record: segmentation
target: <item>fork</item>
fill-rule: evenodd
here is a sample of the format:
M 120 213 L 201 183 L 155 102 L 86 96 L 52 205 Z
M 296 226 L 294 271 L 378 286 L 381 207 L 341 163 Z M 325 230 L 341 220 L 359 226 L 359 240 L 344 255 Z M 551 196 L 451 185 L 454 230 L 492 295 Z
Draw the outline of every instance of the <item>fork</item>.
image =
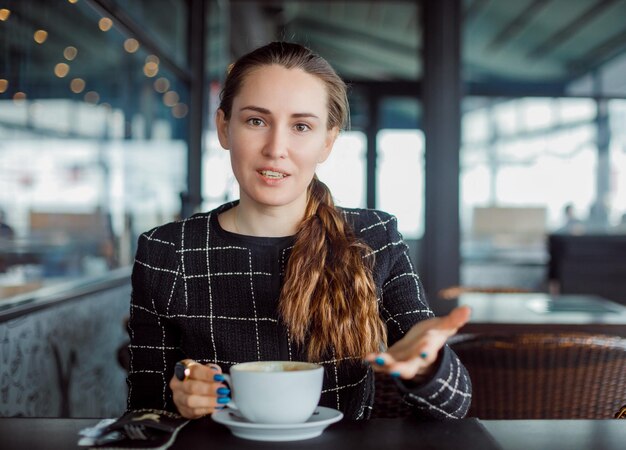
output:
M 127 436 L 132 440 L 147 440 L 148 438 L 144 432 L 144 427 L 140 425 L 134 425 L 128 424 L 123 427 Z

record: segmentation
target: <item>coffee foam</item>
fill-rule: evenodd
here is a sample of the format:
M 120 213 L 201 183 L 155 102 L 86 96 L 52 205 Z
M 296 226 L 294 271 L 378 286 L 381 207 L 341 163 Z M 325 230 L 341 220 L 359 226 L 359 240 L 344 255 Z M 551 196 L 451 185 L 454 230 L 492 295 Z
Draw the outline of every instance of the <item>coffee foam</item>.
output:
M 236 367 L 236 370 L 242 371 L 263 372 L 290 372 L 316 369 L 318 366 L 309 363 L 295 362 L 269 362 L 259 361 L 261 362 L 246 363 Z

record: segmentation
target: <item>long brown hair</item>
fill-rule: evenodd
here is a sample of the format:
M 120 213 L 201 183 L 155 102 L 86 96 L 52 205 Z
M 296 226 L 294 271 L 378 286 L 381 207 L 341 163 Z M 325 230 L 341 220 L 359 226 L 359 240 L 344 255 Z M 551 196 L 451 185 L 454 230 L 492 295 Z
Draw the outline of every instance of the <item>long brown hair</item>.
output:
M 386 328 L 379 315 L 376 286 L 372 277 L 373 260 L 372 249 L 356 238 L 355 233 L 335 206 L 329 188 L 315 176 L 308 187 L 308 199 L 303 219 L 298 228 L 295 242 L 287 267 L 279 302 L 279 312 L 294 342 L 303 346 L 306 341 L 308 359 L 312 362 L 332 353 L 335 358 L 360 357 L 379 350 L 381 343 L 386 343 Z M 298 68 L 322 80 L 325 84 L 328 95 L 328 129 L 344 129 L 349 120 L 349 110 L 345 84 L 326 60 L 300 44 L 273 42 L 242 57 L 231 66 L 220 96 L 220 108 L 224 113 L 226 120 L 230 119 L 233 99 L 238 94 L 247 75 L 262 66 L 279 65 L 289 69 Z

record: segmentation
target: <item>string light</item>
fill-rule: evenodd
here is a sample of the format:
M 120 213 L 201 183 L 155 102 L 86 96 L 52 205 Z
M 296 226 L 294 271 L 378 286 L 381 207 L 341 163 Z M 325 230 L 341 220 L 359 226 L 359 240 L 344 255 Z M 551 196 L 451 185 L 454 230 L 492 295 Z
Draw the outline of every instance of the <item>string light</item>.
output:
M 0 21 L 4 21 L 8 20 L 9 16 L 10 16 L 11 12 L 9 9 L 3 8 L 1 9 L 0 10 Z
M 48 34 L 45 30 L 36 30 L 33 37 L 34 37 L 35 42 L 39 43 L 37 44 L 42 44 L 47 40 Z
M 85 94 L 84 99 L 87 103 L 95 104 L 99 102 L 100 97 L 98 93 L 94 91 L 90 91 Z
M 78 2 L 78 0 L 68 0 L 69 3 L 74 4 Z
M 132 38 L 129 38 L 125 40 L 124 45 L 124 49 L 129 53 L 135 53 L 139 48 L 139 43 L 136 39 Z
M 170 86 L 170 83 L 168 79 L 164 77 L 161 77 L 154 81 L 154 88 L 157 92 L 162 93 L 163 93 L 167 92 Z
M 70 88 L 73 92 L 77 94 L 82 92 L 85 88 L 86 83 L 83 79 L 79 78 L 75 78 L 71 80 L 70 84 Z
M 163 101 L 166 106 L 172 107 L 178 103 L 179 99 L 179 95 L 174 91 L 169 91 L 165 93 L 163 97 Z
M 99 29 L 104 32 L 109 31 L 112 27 L 113 23 L 111 19 L 107 17 L 104 17 L 99 20 L 98 25 L 99 25 Z
M 177 103 L 172 109 L 172 115 L 176 118 L 180 119 L 185 117 L 188 113 L 188 108 L 186 104 L 182 103 Z
M 8 80 L 4 79 L 0 79 L 0 93 L 5 93 L 8 88 L 8 84 L 9 86 Z
M 145 62 L 147 63 L 151 63 L 160 64 L 160 60 L 159 60 L 158 56 L 150 54 L 145 58 Z
M 26 99 L 26 95 L 24 92 L 18 91 L 13 96 L 13 100 L 17 103 L 25 100 Z
M 64 63 L 58 63 L 55 67 L 54 72 L 56 76 L 60 78 L 64 78 L 69 72 L 70 68 L 68 64 Z
M 78 51 L 76 48 L 77 47 L 69 46 L 64 49 L 63 56 L 69 61 L 70 61 L 74 60 L 77 55 Z
M 159 67 L 156 63 L 152 62 L 147 62 L 144 66 L 143 70 L 144 74 L 148 77 L 153 77 L 157 75 L 159 68 Z

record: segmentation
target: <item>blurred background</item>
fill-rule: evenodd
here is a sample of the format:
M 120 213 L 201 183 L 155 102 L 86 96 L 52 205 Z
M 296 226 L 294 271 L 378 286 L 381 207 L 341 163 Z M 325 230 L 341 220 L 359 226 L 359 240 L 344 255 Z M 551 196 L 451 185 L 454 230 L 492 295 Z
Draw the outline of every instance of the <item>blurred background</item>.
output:
M 321 167 L 318 175 L 331 187 L 340 206 L 380 208 L 396 215 L 429 291 L 436 292 L 446 284 L 519 286 L 547 290 L 548 258 L 547 235 L 552 232 L 623 233 L 626 229 L 626 73 L 626 0 L 552 0 L 463 0 L 443 15 L 442 32 L 428 33 L 424 3 L 417 1 L 358 1 L 4 0 L 0 2 L 0 205 L 3 237 L 0 243 L 0 295 L 4 297 L 81 276 L 90 276 L 132 263 L 138 234 L 154 226 L 238 198 L 238 189 L 229 167 L 228 155 L 218 145 L 212 119 L 227 65 L 242 54 L 268 41 L 282 39 L 306 44 L 324 56 L 351 85 L 351 129 L 343 133 L 329 162 Z M 444 51 L 453 66 L 442 66 L 436 55 L 425 61 L 427 39 Z M 431 95 L 431 104 L 425 106 L 426 86 L 450 92 Z M 425 132 L 429 115 L 439 122 L 431 127 L 432 147 Z M 437 240 L 449 241 L 451 245 L 427 246 Z
M 94 283 L 114 301 L 106 306 L 115 327 L 98 337 L 101 346 L 124 338 L 122 319 L 128 312 L 129 276 L 139 233 L 239 197 L 227 155 L 217 142 L 213 119 L 227 65 L 243 54 L 274 39 L 302 43 L 324 56 L 350 85 L 351 128 L 342 133 L 329 160 L 318 170 L 341 206 L 376 208 L 395 214 L 436 313 L 450 310 L 457 290 L 593 293 L 626 304 L 626 24 L 626 0 L 425 0 L 421 1 L 51 0 L 0 0 L 0 308 L 6 321 L 36 310 L 50 292 L 57 296 Z M 69 374 L 81 351 L 55 355 L 64 414 L 80 414 L 80 404 L 69 407 Z M 0 327 L 3 341 L 43 332 L 39 321 L 18 332 L 16 327 Z M 94 313 L 70 309 L 56 314 L 80 330 Z M 43 416 L 49 398 L 32 390 L 33 411 Z M 120 399 L 109 409 L 95 409 L 97 415 L 119 410 Z M 91 375 L 105 373 L 96 364 Z M 10 350 L 14 362 L 22 353 Z

